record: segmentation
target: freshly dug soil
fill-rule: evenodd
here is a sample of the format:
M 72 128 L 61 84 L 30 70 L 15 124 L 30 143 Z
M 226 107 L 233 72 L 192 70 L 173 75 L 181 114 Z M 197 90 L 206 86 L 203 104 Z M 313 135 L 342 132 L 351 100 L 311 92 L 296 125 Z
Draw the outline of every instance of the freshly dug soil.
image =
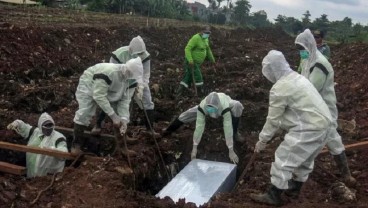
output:
M 27 143 L 12 131 L 7 131 L 5 126 L 17 118 L 36 126 L 41 112 L 50 112 L 58 126 L 72 128 L 74 114 L 78 107 L 74 96 L 79 77 L 89 66 L 109 60 L 111 51 L 128 44 L 132 37 L 141 34 L 151 55 L 152 69 L 150 83 L 156 114 L 154 128 L 159 134 L 173 118 L 185 110 L 199 103 L 200 99 L 193 96 L 193 90 L 180 100 L 174 99 L 176 89 L 183 75 L 184 48 L 190 37 L 202 29 L 197 26 L 181 26 L 189 23 L 179 21 L 174 25 L 163 27 L 153 27 L 126 21 L 125 15 L 114 15 L 39 8 L 20 8 L 0 5 L 0 12 L 0 126 L 1 140 L 21 144 Z M 0 173 L 0 207 L 30 207 L 39 192 L 47 187 L 53 181 L 53 185 L 41 194 L 32 207 L 196 207 L 191 203 L 187 203 L 183 200 L 175 204 L 171 199 L 158 199 L 154 196 L 168 181 L 167 172 L 170 178 L 190 161 L 194 124 L 185 125 L 175 133 L 165 138 L 156 138 L 165 163 L 164 168 L 154 141 L 143 127 L 144 115 L 134 103 L 128 135 L 139 140 L 134 144 L 128 144 L 128 148 L 137 152 L 137 156 L 131 159 L 132 173 L 125 157 L 121 155 L 100 157 L 96 159 L 85 159 L 72 165 L 70 160 L 63 173 L 31 179 Z M 253 148 L 267 116 L 268 94 L 271 84 L 261 75 L 261 61 L 270 49 L 282 50 L 293 69 L 298 63 L 298 54 L 294 47 L 293 38 L 277 28 L 249 30 L 243 29 L 228 29 L 212 27 L 211 47 L 217 61 L 216 66 L 205 63 L 202 68 L 206 92 L 224 92 L 244 105 L 240 131 L 246 139 L 245 143 L 235 142 L 235 149 L 240 159 L 238 166 L 238 177 L 242 172 L 253 152 Z M 367 88 L 368 46 L 364 44 L 332 45 L 332 62 L 335 72 L 336 91 L 340 119 L 356 121 L 356 129 L 352 132 L 341 132 L 345 145 L 361 141 L 368 137 L 368 99 Z M 336 180 L 330 174 L 339 176 L 331 155 L 320 156 L 316 161 L 316 168 L 303 188 L 301 196 L 298 200 L 283 199 L 289 203 L 284 207 L 368 207 L 368 150 L 346 151 L 351 170 L 358 183 L 355 188 L 357 201 L 343 203 L 331 196 L 329 189 Z M 253 202 L 249 197 L 250 193 L 265 191 L 269 182 L 269 172 L 275 149 L 281 140 L 276 138 L 265 152 L 258 155 L 239 188 L 235 192 L 216 195 L 205 207 L 267 207 Z M 209 120 L 197 156 L 202 159 L 229 162 L 221 122 Z M 0 149 L 0 160 L 25 166 L 25 154 Z M 102 132 L 112 134 L 111 124 L 108 120 Z M 95 139 L 90 139 L 91 146 L 102 142 Z M 70 142 L 72 135 L 66 135 Z

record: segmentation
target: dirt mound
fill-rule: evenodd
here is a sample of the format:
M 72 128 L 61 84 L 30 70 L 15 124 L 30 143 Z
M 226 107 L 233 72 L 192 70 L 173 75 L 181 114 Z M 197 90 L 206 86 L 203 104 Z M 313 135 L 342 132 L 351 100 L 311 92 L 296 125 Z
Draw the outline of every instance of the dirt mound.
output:
M 121 16 L 90 13 L 73 13 L 62 10 L 24 9 L 0 7 L 0 85 L 2 90 L 0 100 L 0 125 L 4 130 L 8 123 L 16 119 L 21 119 L 35 126 L 40 112 L 48 111 L 59 126 L 72 127 L 72 122 L 77 106 L 74 95 L 79 77 L 83 71 L 94 64 L 109 60 L 110 52 L 123 45 L 127 45 L 133 36 L 142 35 L 152 59 L 151 86 L 155 104 L 156 116 L 155 131 L 160 132 L 175 115 L 197 104 L 199 100 L 189 95 L 177 102 L 172 98 L 183 74 L 184 48 L 189 38 L 202 28 L 196 26 L 190 27 L 175 27 L 144 27 L 131 23 L 119 24 Z M 174 174 L 188 163 L 192 144 L 193 125 L 185 125 L 176 133 L 166 138 L 156 138 L 166 163 L 164 168 L 154 142 L 148 134 L 141 130 L 143 115 L 134 104 L 129 134 L 140 140 L 135 144 L 129 144 L 130 148 L 138 153 L 137 157 L 132 158 L 132 174 L 128 169 L 128 163 L 125 157 L 107 157 L 96 160 L 85 160 L 55 176 L 53 186 L 43 193 L 35 203 L 35 207 L 192 207 L 195 205 L 182 201 L 175 204 L 169 199 L 159 200 L 153 196 L 167 183 L 166 170 L 175 170 L 168 175 Z M 268 101 L 268 91 L 272 85 L 261 75 L 261 61 L 270 49 L 280 49 L 286 56 L 291 66 L 295 66 L 299 60 L 292 38 L 279 29 L 258 29 L 254 30 L 213 28 L 211 38 L 212 50 L 217 60 L 217 67 L 204 63 L 203 72 L 206 92 L 221 91 L 240 101 L 245 107 L 241 121 L 241 130 L 248 143 L 236 143 L 236 151 L 241 159 L 238 169 L 239 176 L 251 156 L 253 147 L 267 115 Z M 354 44 L 333 47 L 332 52 L 340 117 L 347 120 L 355 119 L 358 131 L 352 133 L 345 142 L 350 143 L 367 135 L 367 97 L 365 81 L 367 66 L 366 45 Z M 252 202 L 248 197 L 249 193 L 265 189 L 269 180 L 269 171 L 275 147 L 281 140 L 275 140 L 265 153 L 259 156 L 237 191 L 216 196 L 211 203 L 203 207 L 263 207 Z M 39 191 L 46 188 L 53 180 L 53 176 L 27 179 L 5 174 L 0 176 L 0 206 L 29 207 Z M 329 187 L 335 180 L 317 167 L 303 190 L 301 199 L 289 203 L 286 207 L 344 207 L 329 196 L 328 191 Z M 198 157 L 209 160 L 229 162 L 227 149 L 222 134 L 221 123 L 209 122 L 201 143 L 199 147 Z M 358 180 L 357 193 L 357 202 L 348 203 L 347 206 L 364 207 L 367 203 L 368 172 L 363 164 L 368 158 L 367 151 L 347 151 L 353 174 Z M 1 159 L 24 166 L 24 154 L 0 150 Z M 334 173 L 336 169 L 329 156 L 325 156 L 316 161 L 318 165 Z M 11 132 L 2 130 L 2 140 L 20 144 L 21 138 Z M 104 133 L 111 133 L 109 121 L 105 126 Z

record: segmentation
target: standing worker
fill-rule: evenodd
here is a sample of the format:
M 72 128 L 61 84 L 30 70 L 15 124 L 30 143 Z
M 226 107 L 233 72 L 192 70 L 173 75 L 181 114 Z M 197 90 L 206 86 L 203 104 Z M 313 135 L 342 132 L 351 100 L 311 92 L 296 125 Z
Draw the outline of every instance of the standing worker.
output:
M 88 68 L 84 72 L 80 78 L 76 93 L 76 98 L 80 107 L 75 114 L 74 121 L 74 139 L 72 148 L 72 152 L 79 153 L 85 146 L 87 141 L 84 135 L 84 131 L 89 125 L 92 118 L 96 112 L 96 108 L 99 107 L 110 117 L 113 123 L 114 127 L 119 129 L 121 134 L 126 134 L 127 126 L 130 116 L 129 109 L 131 98 L 134 92 L 134 89 L 128 80 L 135 79 L 138 85 L 142 83 L 143 67 L 140 57 L 130 60 L 125 64 L 101 63 Z
M 329 108 L 333 120 L 333 124 L 328 138 L 327 146 L 331 155 L 333 155 L 335 161 L 342 175 L 343 182 L 350 186 L 354 185 L 357 181 L 352 176 L 349 168 L 344 146 L 341 137 L 337 131 L 338 123 L 337 125 L 338 111 L 336 105 L 336 98 L 334 86 L 334 70 L 329 62 L 321 52 L 317 50 L 316 42 L 310 30 L 306 29 L 305 31 L 297 36 L 295 42 L 300 52 L 302 60 L 301 66 L 302 68 L 301 74 L 307 78 L 316 88 Z
M 313 30 L 313 36 L 315 40 L 317 47 L 318 50 L 324 55 L 327 60 L 329 60 L 331 55 L 330 48 L 327 44 L 323 41 L 325 34 L 323 31 L 319 30 L 315 30 L 314 32 Z M 301 73 L 302 69 L 301 63 L 298 68 L 298 72 Z M 303 60 L 302 58 L 300 62 L 304 61 Z
M 313 33 L 313 35 L 317 45 L 317 49 L 325 56 L 327 60 L 329 60 L 331 55 L 330 48 L 324 40 L 325 33 L 323 31 L 319 30 L 314 30 Z
M 211 33 L 209 26 L 206 26 L 201 33 L 195 34 L 189 41 L 185 48 L 185 57 L 184 66 L 185 72 L 184 77 L 180 83 L 179 87 L 176 93 L 177 93 L 176 97 L 180 97 L 183 93 L 184 90 L 190 87 L 191 83 L 195 84 L 195 86 L 200 96 L 203 96 L 204 92 L 203 87 L 203 79 L 200 67 L 206 58 L 213 63 L 215 63 L 215 59 L 212 53 L 209 43 L 209 37 Z M 195 83 L 192 82 L 194 78 Z
M 267 192 L 263 194 L 251 194 L 250 197 L 257 202 L 278 206 L 282 205 L 281 195 L 284 190 L 286 195 L 294 197 L 298 197 L 302 186 L 312 171 L 314 166 L 314 159 L 320 152 L 326 143 L 328 131 L 332 122 L 331 115 L 327 106 L 313 85 L 304 77 L 293 71 L 289 66 L 282 53 L 278 51 L 271 50 L 262 62 L 262 72 L 265 77 L 274 84 L 270 90 L 268 116 L 255 147 L 255 152 L 259 152 L 265 149 L 267 144 L 273 137 L 278 129 L 281 128 L 287 131 L 287 133 L 275 152 L 275 160 L 272 164 L 270 173 L 271 175 L 271 185 Z
M 223 117 L 223 125 L 226 143 L 229 150 L 229 157 L 232 162 L 237 163 L 239 159 L 233 149 L 233 140 L 244 141 L 240 137 L 238 133 L 238 128 L 241 115 L 244 108 L 242 104 L 239 101 L 233 100 L 227 95 L 223 93 L 212 92 L 200 102 L 200 104 L 195 106 L 184 112 L 170 124 L 168 128 L 163 132 L 163 136 L 167 136 L 179 128 L 182 124 L 191 122 L 196 120 L 196 128 L 193 137 L 193 147 L 191 155 L 192 159 L 196 158 L 197 151 L 197 147 L 201 140 L 205 125 L 206 121 L 206 116 L 213 118 Z
M 27 146 L 34 147 L 56 150 L 64 152 L 68 152 L 66 140 L 65 136 L 54 129 L 55 123 L 51 116 L 46 113 L 42 113 L 38 121 L 38 128 L 32 126 L 26 123 L 21 120 L 15 120 L 6 127 L 15 131 L 24 138 L 28 140 Z M 52 173 L 62 172 L 64 168 L 66 160 L 50 156 L 40 154 L 30 153 L 26 152 L 26 157 L 27 177 L 45 176 L 49 173 L 54 174 Z
M 139 36 L 133 38 L 130 42 L 128 46 L 123 46 L 112 52 L 112 55 L 110 59 L 110 63 L 123 64 L 130 60 L 134 58 L 140 57 L 142 61 L 143 69 L 143 83 L 139 84 L 136 88 L 134 99 L 140 108 L 141 109 L 146 111 L 148 117 L 144 116 L 146 129 L 150 130 L 149 123 L 153 129 L 154 115 L 154 103 L 153 103 L 149 86 L 149 82 L 151 69 L 150 60 L 150 55 L 147 51 L 143 39 Z M 97 115 L 97 120 L 96 124 L 92 130 L 92 134 L 97 135 L 101 133 L 102 128 L 102 124 L 106 115 L 103 111 Z

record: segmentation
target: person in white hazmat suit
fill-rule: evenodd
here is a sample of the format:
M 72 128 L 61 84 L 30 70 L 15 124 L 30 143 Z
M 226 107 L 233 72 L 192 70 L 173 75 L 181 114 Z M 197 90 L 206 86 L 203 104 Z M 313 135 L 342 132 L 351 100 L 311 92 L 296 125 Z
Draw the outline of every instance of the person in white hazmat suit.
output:
M 80 78 L 76 93 L 76 98 L 80 108 L 76 111 L 74 119 L 74 139 L 72 147 L 72 153 L 79 153 L 86 143 L 86 139 L 83 135 L 84 131 L 89 125 L 92 118 L 95 115 L 97 106 L 101 108 L 111 119 L 115 128 L 119 128 L 121 135 L 125 134 L 127 129 L 127 125 L 130 120 L 129 105 L 135 89 L 132 86 L 128 80 L 135 79 L 138 84 L 142 83 L 143 68 L 141 59 L 139 57 L 130 60 L 125 64 L 103 63 L 97 64 L 84 71 Z
M 64 152 L 68 152 L 66 140 L 65 136 L 54 129 L 55 123 L 51 116 L 46 113 L 42 113 L 38 121 L 38 127 L 33 127 L 26 123 L 21 120 L 16 120 L 9 124 L 7 128 L 15 131 L 24 138 L 28 140 L 27 146 L 56 150 Z M 64 168 L 66 160 L 46 155 L 31 153 L 26 153 L 26 157 L 27 177 L 45 176 L 50 173 L 62 172 Z
M 239 140 L 238 130 L 239 122 L 244 107 L 239 101 L 233 100 L 227 95 L 223 93 L 212 92 L 202 100 L 199 105 L 197 105 L 184 112 L 169 125 L 170 126 L 163 131 L 163 136 L 167 136 L 179 128 L 182 124 L 191 122 L 196 120 L 196 128 L 193 137 L 193 147 L 191 155 L 192 159 L 196 158 L 197 152 L 197 147 L 201 140 L 205 125 L 205 117 L 208 116 L 212 118 L 216 118 L 223 117 L 223 125 L 226 143 L 229 150 L 229 156 L 230 160 L 234 163 L 238 163 L 239 160 L 238 157 L 234 151 L 233 144 L 233 140 Z
M 151 68 L 150 59 L 150 55 L 147 51 L 143 39 L 139 36 L 133 38 L 130 42 L 128 46 L 123 46 L 112 52 L 112 55 L 110 59 L 110 63 L 123 64 L 132 59 L 137 57 L 141 58 L 143 66 L 143 82 L 138 85 L 136 89 L 134 99 L 140 108 L 141 109 L 146 111 L 148 119 L 144 115 L 146 129 L 150 130 L 149 123 L 153 126 L 154 116 L 154 102 L 153 104 L 149 84 L 150 74 Z M 93 134 L 100 134 L 102 127 L 102 123 L 105 117 L 104 112 L 101 112 L 98 116 L 96 124 L 92 131 Z
M 313 35 L 309 29 L 307 29 L 296 37 L 295 43 L 298 47 L 300 51 L 300 55 L 302 60 L 301 65 L 301 74 L 307 78 L 313 84 L 324 100 L 329 108 L 333 120 L 333 124 L 328 138 L 327 147 L 331 155 L 333 155 L 335 161 L 341 173 L 344 182 L 348 185 L 353 186 L 356 182 L 355 178 L 352 178 L 345 152 L 345 148 L 342 142 L 342 138 L 337 131 L 338 123 L 337 125 L 338 111 L 336 105 L 336 98 L 334 86 L 334 72 L 332 66 L 323 54 L 318 49 Z
M 275 152 L 275 160 L 272 164 L 271 169 L 271 185 L 267 192 L 263 194 L 251 194 L 250 196 L 254 201 L 278 206 L 282 205 L 281 195 L 283 191 L 289 196 L 294 197 L 298 197 L 301 187 L 306 180 L 313 169 L 315 157 L 319 154 L 327 141 L 327 135 L 332 122 L 331 115 L 327 106 L 313 85 L 304 77 L 293 71 L 289 66 L 282 53 L 278 51 L 271 50 L 262 61 L 262 72 L 265 77 L 274 84 L 270 90 L 269 99 L 269 106 L 267 119 L 259 136 L 259 140 L 256 144 L 255 148 L 255 152 L 259 152 L 265 149 L 266 145 L 273 137 L 276 131 L 280 128 L 287 131 L 287 133 Z

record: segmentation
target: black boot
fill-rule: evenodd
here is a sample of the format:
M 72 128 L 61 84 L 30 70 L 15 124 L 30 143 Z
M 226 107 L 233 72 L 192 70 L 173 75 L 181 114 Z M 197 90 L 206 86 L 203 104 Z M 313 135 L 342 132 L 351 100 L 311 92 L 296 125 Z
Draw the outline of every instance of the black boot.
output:
M 163 131 L 162 136 L 167 136 L 169 135 L 180 127 L 181 127 L 181 125 L 185 124 L 182 122 L 177 118 L 175 120 L 171 122 L 169 126 L 165 129 L 164 128 L 164 133 Z
M 243 142 L 245 141 L 244 137 L 242 137 L 238 131 L 239 124 L 240 120 L 240 117 L 236 117 L 232 116 L 232 120 L 233 132 L 233 140 L 236 141 Z
M 276 186 L 272 185 L 271 186 L 266 193 L 262 194 L 251 194 L 250 197 L 253 200 L 260 203 L 264 203 L 269 205 L 280 206 L 283 204 L 281 197 L 281 195 L 283 191 L 282 189 L 278 189 Z
M 296 181 L 292 179 L 291 179 L 288 184 L 289 186 L 288 190 L 285 191 L 285 195 L 286 195 L 291 198 L 293 199 L 297 199 L 298 198 L 302 187 L 304 183 L 302 182 Z
M 341 173 L 342 179 L 343 177 L 343 182 L 348 186 L 354 186 L 356 183 L 356 179 L 351 176 L 351 174 L 348 164 L 347 158 L 344 150 L 342 153 L 338 155 L 334 155 L 334 159 L 337 165 L 337 166 Z
M 97 119 L 96 118 L 96 123 L 92 130 L 91 129 L 91 134 L 94 135 L 100 135 L 102 130 L 103 124 L 104 121 L 107 115 L 104 111 L 101 110 L 99 113 L 96 113 Z
M 77 154 L 81 153 L 82 151 L 85 147 L 86 143 L 86 137 L 84 136 L 84 132 L 87 127 L 85 126 L 74 123 L 74 132 L 71 152 Z
M 154 111 L 153 109 L 151 110 L 146 110 L 147 116 L 145 116 L 145 125 L 147 130 L 151 130 L 150 128 L 150 124 L 153 129 L 154 115 Z M 147 119 L 148 116 L 148 121 Z

